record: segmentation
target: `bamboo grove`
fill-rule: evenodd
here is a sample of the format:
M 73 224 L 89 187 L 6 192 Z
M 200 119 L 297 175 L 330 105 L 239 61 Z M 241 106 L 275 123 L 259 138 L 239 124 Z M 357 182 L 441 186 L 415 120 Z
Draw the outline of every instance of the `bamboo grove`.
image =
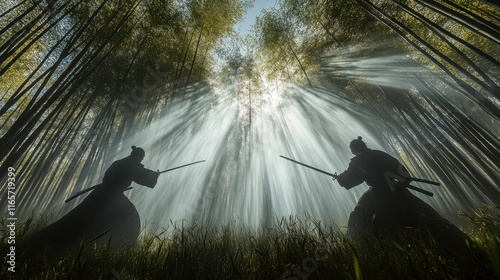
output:
M 2 106 L 0 113 L 2 120 L 2 136 L 1 140 L 2 172 L 9 166 L 15 166 L 19 173 L 18 186 L 26 186 L 22 195 L 23 201 L 34 201 L 34 197 L 42 196 L 50 199 L 58 190 L 42 186 L 52 185 L 65 186 L 82 183 L 91 180 L 110 150 L 117 150 L 122 144 L 123 137 L 135 131 L 140 123 L 151 119 L 161 113 L 161 109 L 175 94 L 175 90 L 185 84 L 203 81 L 209 75 L 213 57 L 212 53 L 223 37 L 231 35 L 232 27 L 241 16 L 247 4 L 240 1 L 169 1 L 105 0 L 88 2 L 74 1 L 7 1 L 1 3 L 1 68 Z M 219 13 L 229 15 L 220 20 Z
M 169 102 L 183 94 L 183 86 L 207 82 L 222 74 L 222 80 L 239 68 L 245 79 L 251 79 L 257 68 L 265 69 L 270 78 L 290 81 L 331 94 L 326 88 L 333 87 L 341 89 L 335 93 L 379 117 L 382 121 L 373 133 L 378 134 L 400 153 L 407 165 L 419 173 L 432 174 L 445 184 L 452 186 L 470 186 L 475 196 L 471 197 L 460 188 L 453 189 L 453 194 L 464 205 L 485 197 L 499 205 L 500 143 L 498 139 L 500 76 L 499 7 L 485 1 L 438 0 L 379 1 L 375 0 L 281 0 L 276 8 L 262 12 L 250 37 L 246 39 L 252 47 L 247 57 L 224 49 L 224 39 L 237 36 L 232 29 L 251 3 L 237 0 L 172 0 L 12 1 L 0 3 L 0 164 L 0 175 L 10 166 L 17 168 L 22 201 L 40 207 L 37 197 L 48 198 L 42 203 L 51 204 L 60 193 L 98 178 L 112 151 L 131 146 L 123 141 L 141 126 L 162 115 L 162 111 Z M 364 74 L 352 75 L 348 69 L 335 61 L 348 55 L 361 59 L 382 50 L 397 55 L 404 54 L 438 74 L 430 79 L 413 78 L 410 73 L 402 77 L 409 85 L 402 88 L 367 82 Z M 215 53 L 223 53 L 225 67 L 220 73 L 214 66 L 220 62 Z M 411 67 L 409 60 L 400 60 L 398 66 Z M 451 98 L 450 91 L 460 93 L 459 98 Z
M 374 132 L 387 140 L 388 147 L 398 151 L 408 166 L 422 174 L 429 174 L 449 186 L 464 186 L 454 188 L 452 192 L 462 205 L 471 205 L 471 201 L 481 197 L 483 202 L 489 200 L 498 206 L 500 191 L 498 185 L 500 172 L 499 111 L 500 84 L 499 79 L 499 7 L 483 1 L 344 1 L 340 0 L 326 1 L 288 0 L 281 2 L 281 6 L 262 15 L 258 22 L 261 32 L 257 37 L 266 61 L 282 78 L 298 80 L 311 86 L 328 88 L 333 86 L 339 89 L 336 93 L 357 104 L 383 121 Z M 380 56 L 380 52 L 397 59 L 389 66 L 393 69 L 376 69 L 358 70 L 358 66 L 345 66 L 345 60 Z M 405 87 L 383 84 L 379 82 L 367 82 L 371 71 L 386 71 L 390 79 L 403 79 Z M 415 77 L 410 73 L 415 62 L 438 74 L 432 78 Z M 463 189 L 474 191 L 474 196 L 467 195 Z M 411 61 L 400 58 L 399 54 L 411 57 Z M 399 67 L 403 73 L 394 73 Z M 459 93 L 452 96 L 449 92 Z

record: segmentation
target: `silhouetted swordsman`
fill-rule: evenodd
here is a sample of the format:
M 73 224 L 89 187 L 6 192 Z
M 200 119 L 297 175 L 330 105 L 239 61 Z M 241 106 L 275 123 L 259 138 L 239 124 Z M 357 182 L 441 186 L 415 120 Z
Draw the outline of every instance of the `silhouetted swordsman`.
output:
M 132 151 L 130 156 L 114 162 L 106 171 L 100 186 L 96 187 L 96 190 L 101 189 L 105 191 L 117 191 L 121 192 L 125 189 L 130 186 L 132 182 L 136 182 L 138 184 L 152 188 L 156 185 L 159 173 L 145 168 L 141 163 L 145 156 L 145 153 L 143 149 L 132 146 Z
M 436 245 L 442 254 L 453 258 L 462 267 L 464 272 L 463 279 L 482 278 L 477 275 L 493 275 L 492 266 L 482 249 L 470 238 L 453 224 L 444 218 L 430 206 L 412 194 L 407 188 L 410 180 L 430 182 L 426 180 L 411 178 L 408 171 L 398 160 L 384 152 L 367 148 L 361 137 L 350 142 L 350 148 L 355 157 L 351 159 L 348 169 L 335 177 L 341 186 L 349 189 L 364 182 L 370 187 L 361 197 L 349 217 L 347 235 L 352 238 L 359 241 L 373 241 L 373 237 L 382 238 L 387 237 L 391 240 L 405 240 L 418 246 L 423 243 Z
M 106 171 L 101 184 L 97 185 L 93 190 L 79 205 L 57 221 L 42 230 L 28 240 L 33 244 L 41 244 L 45 246 L 44 250 L 60 253 L 73 249 L 81 244 L 99 237 L 105 242 L 120 246 L 134 243 L 140 232 L 140 218 L 135 207 L 122 192 L 134 182 L 138 184 L 152 188 L 156 185 L 159 173 L 145 168 L 141 163 L 146 154 L 143 149 L 133 146 L 130 156 L 113 162 L 111 166 Z
M 415 229 L 431 234 L 433 238 L 440 239 L 446 243 L 447 239 L 464 244 L 465 235 L 430 206 L 412 194 L 406 187 L 411 179 L 407 170 L 397 159 L 381 151 L 369 149 L 359 136 L 358 138 L 350 142 L 350 148 L 355 157 L 351 159 L 348 169 L 336 177 L 342 187 L 349 189 L 364 182 L 370 187 L 361 197 L 349 218 L 347 235 L 354 238 L 363 238 L 398 233 L 406 229 Z

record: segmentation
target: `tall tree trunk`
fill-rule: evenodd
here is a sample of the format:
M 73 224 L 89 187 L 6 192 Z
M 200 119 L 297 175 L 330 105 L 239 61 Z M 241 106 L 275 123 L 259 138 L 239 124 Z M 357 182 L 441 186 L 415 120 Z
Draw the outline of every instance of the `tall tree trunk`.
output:
M 200 27 L 200 30 L 196 46 L 194 55 L 193 56 L 192 62 L 191 63 L 191 67 L 188 76 L 186 80 L 186 83 L 189 84 L 191 77 L 195 64 L 197 56 L 197 54 L 199 50 L 201 40 L 203 31 L 203 27 L 204 26 Z
M 292 47 L 289 41 L 287 39 L 286 41 L 287 45 L 294 56 L 295 59 L 298 63 L 300 67 L 300 68 L 304 75 L 308 83 L 309 87 L 313 87 L 313 86 L 301 62 L 296 53 Z
M 194 37 L 194 32 L 191 32 L 191 35 L 188 43 L 187 44 L 184 48 L 184 53 L 182 61 L 180 65 L 180 69 L 179 69 L 178 73 L 176 73 L 174 85 L 174 90 L 176 90 L 180 83 L 180 82 L 182 75 L 187 59 L 188 53 L 189 53 L 189 49 L 191 45 L 191 43 Z

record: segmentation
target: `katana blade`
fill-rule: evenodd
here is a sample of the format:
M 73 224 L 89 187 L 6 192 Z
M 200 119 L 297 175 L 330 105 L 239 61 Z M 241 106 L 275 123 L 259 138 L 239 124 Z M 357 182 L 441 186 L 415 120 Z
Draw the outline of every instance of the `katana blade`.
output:
M 206 160 L 203 160 L 199 161 L 191 163 L 176 167 L 172 168 L 159 172 L 158 173 L 160 174 L 171 171 L 177 169 L 188 166 L 203 162 L 207 161 Z
M 280 155 L 280 157 L 281 157 L 288 160 L 293 162 L 311 169 L 316 171 L 333 177 L 334 178 L 338 177 L 337 176 L 337 174 L 334 174 L 320 169 L 303 163 L 297 161 L 287 157 Z

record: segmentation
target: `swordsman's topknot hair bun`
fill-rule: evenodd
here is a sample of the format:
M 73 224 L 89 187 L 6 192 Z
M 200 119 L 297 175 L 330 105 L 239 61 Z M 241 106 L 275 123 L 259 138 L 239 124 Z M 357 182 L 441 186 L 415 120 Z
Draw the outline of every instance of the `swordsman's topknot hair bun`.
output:
M 134 146 L 130 147 L 132 148 L 131 156 L 138 158 L 144 158 L 145 154 L 145 152 L 142 148 Z
M 352 150 L 361 151 L 362 151 L 368 148 L 367 147 L 366 143 L 363 141 L 361 136 L 358 136 L 358 138 L 351 141 L 350 145 L 349 146 Z

